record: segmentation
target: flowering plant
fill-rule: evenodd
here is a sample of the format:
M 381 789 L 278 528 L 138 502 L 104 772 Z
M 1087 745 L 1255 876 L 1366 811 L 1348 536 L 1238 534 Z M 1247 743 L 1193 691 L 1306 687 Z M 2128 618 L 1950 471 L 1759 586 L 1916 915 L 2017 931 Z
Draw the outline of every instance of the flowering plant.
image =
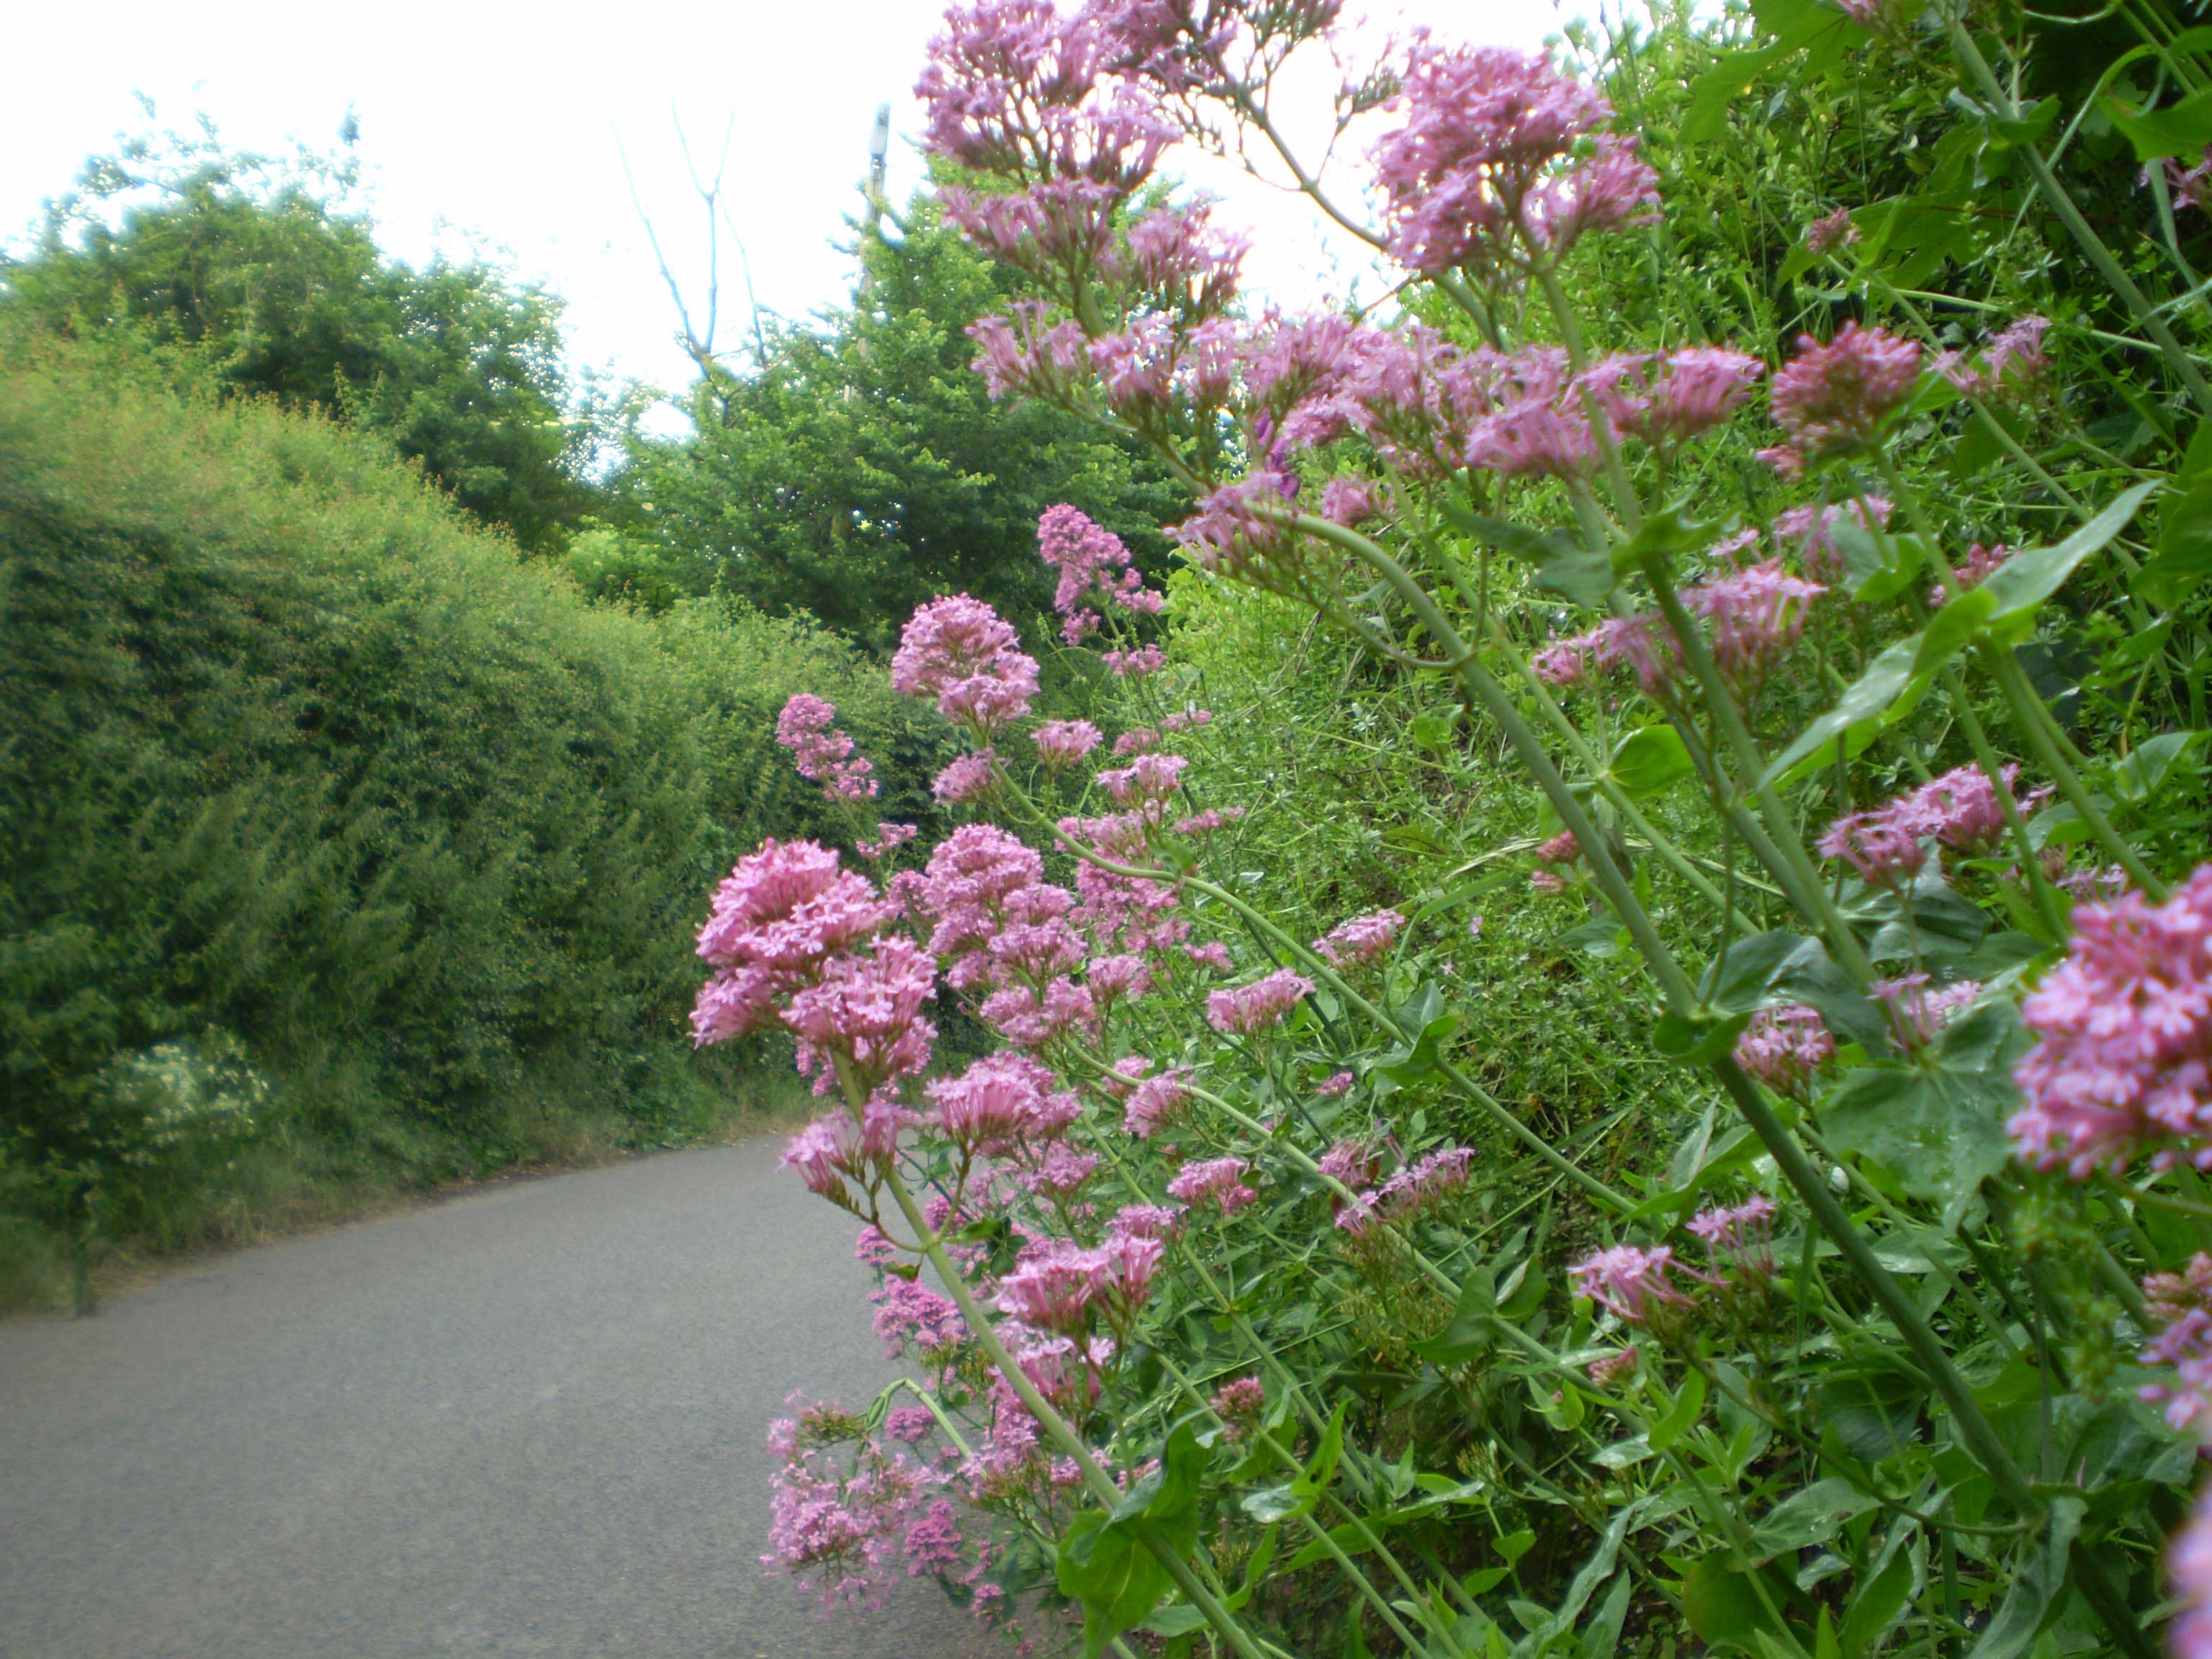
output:
M 2212 868 L 2158 827 L 2158 803 L 2189 787 L 2200 731 L 2158 731 L 2148 684 L 2181 641 L 2203 661 L 2193 464 L 2057 472 L 2094 434 L 2033 448 L 2065 329 L 2033 317 L 1948 349 L 1909 287 L 1830 217 L 1806 241 L 1863 312 L 1769 349 L 1589 338 L 1574 285 L 1667 224 L 1660 170 L 1601 87 L 1545 58 L 1417 38 L 1344 83 L 1335 137 L 1365 137 L 1371 223 L 1285 139 L 1273 95 L 1297 54 L 1351 48 L 1328 0 L 985 0 L 952 10 L 921 84 L 933 149 L 966 172 L 946 209 L 1026 284 L 974 337 L 993 391 L 1053 403 L 1152 448 L 1194 500 L 1175 534 L 1199 576 L 1292 601 L 1410 685 L 1443 689 L 1526 781 L 1530 888 L 1586 907 L 1599 944 L 1632 953 L 1635 1021 L 1684 1127 L 1672 1157 L 1607 1166 L 1584 1125 L 1547 1134 L 1499 1097 L 1461 1040 L 1472 1011 L 1441 939 L 1479 933 L 1462 892 L 1324 918 L 1249 889 L 1219 854 L 1245 803 L 1208 802 L 1209 718 L 1121 544 L 1067 507 L 1039 524 L 1067 649 L 1092 650 L 1118 686 L 1123 731 L 1036 714 L 1044 676 L 1009 623 L 964 594 L 917 611 L 890 670 L 964 736 L 935 794 L 973 819 L 878 884 L 817 845 L 768 845 L 738 866 L 702 933 L 702 1042 L 783 1028 L 830 1108 L 787 1155 L 802 1180 L 862 1221 L 884 1340 L 918 1374 L 857 1416 L 819 1407 L 784 1430 L 775 1561 L 857 1595 L 900 1563 L 1042 1640 L 1076 1607 L 1088 1654 L 1149 1639 L 1260 1658 L 1332 1642 L 1433 1656 L 1704 1645 L 1745 1654 L 2145 1652 L 2169 1533 L 2179 1648 L 2207 1641 L 2212 1517 L 2179 1525 L 2212 1370 L 2203 1171 L 2212 1164 Z M 1425 287 L 1404 317 L 1251 315 L 1239 303 L 1242 248 L 1202 204 L 1163 204 L 1147 185 L 1174 143 L 1267 149 L 1321 210 Z M 1844 10 L 1865 51 L 1949 52 L 2031 191 L 2100 272 L 2112 256 L 2065 193 L 1966 17 Z M 2135 694 L 2107 720 L 2060 714 L 2024 653 L 2110 557 L 2136 628 Z M 1988 433 L 2052 539 L 1980 540 L 1928 483 L 1929 461 Z M 865 815 L 870 781 L 821 704 L 787 710 L 787 742 L 831 797 Z M 2135 396 L 2212 405 L 2196 361 L 2125 271 L 2111 289 L 2167 383 Z M 932 1002 L 957 998 L 1002 1046 L 933 1079 Z M 855 850 L 894 851 L 863 817 Z M 2159 543 L 2131 542 L 2156 498 Z

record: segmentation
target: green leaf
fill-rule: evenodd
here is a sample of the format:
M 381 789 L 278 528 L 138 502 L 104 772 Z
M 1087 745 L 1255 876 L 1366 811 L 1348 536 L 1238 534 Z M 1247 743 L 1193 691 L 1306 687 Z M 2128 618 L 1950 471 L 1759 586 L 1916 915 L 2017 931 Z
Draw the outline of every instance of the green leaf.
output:
M 1792 782 L 1832 763 L 1835 744 L 1842 739 L 1847 758 L 1859 754 L 1873 740 L 1914 681 L 1914 663 L 1921 645 L 1921 636 L 1915 635 L 1892 644 L 1875 658 L 1829 711 L 1812 722 L 1768 767 L 1759 781 L 1760 787 Z
M 1917 1379 L 1879 1360 L 1869 1360 L 1826 1373 L 1815 1387 L 1814 1406 L 1819 1426 L 1853 1456 L 1869 1464 L 1881 1463 L 1916 1443 L 1919 1436 L 1919 1419 L 1928 1391 Z
M 1204 1629 L 1207 1623 L 1206 1616 L 1198 1608 L 1184 1604 L 1177 1604 L 1160 1608 L 1144 1620 L 1138 1627 L 1149 1633 L 1167 1637 L 1185 1635 Z
M 1562 529 L 1542 530 L 1477 514 L 1448 498 L 1439 505 L 1443 516 L 1458 531 L 1481 544 L 1493 546 L 1535 566 L 1538 584 L 1583 605 L 1596 605 L 1602 603 L 1615 585 L 1613 567 L 1607 556 L 1585 546 L 1573 532 Z
M 1867 604 L 1889 600 L 1914 583 L 1926 562 L 1925 545 L 1917 536 L 1907 534 L 1875 535 L 1850 514 L 1839 514 L 1830 528 L 1830 538 L 1850 577 L 1849 596 Z
M 2103 109 L 2115 128 L 2130 142 L 2139 163 L 2185 155 L 2195 157 L 2212 141 L 2212 88 L 2191 94 L 2160 110 L 2141 110 L 2109 94 L 2101 100 Z
M 1696 1635 L 1714 1649 L 1731 1649 L 1756 1656 L 1760 1651 L 1760 1636 L 1788 1643 L 1793 1638 L 1773 1609 L 1784 1604 L 1784 1588 L 1769 1570 L 1760 1569 L 1761 1578 L 1730 1565 L 1723 1556 L 1709 1556 L 1693 1565 L 1682 1582 L 1683 1612 Z
M 1413 1345 L 1413 1351 L 1440 1367 L 1462 1363 L 1489 1349 L 1494 1340 L 1493 1324 L 1498 1312 L 1493 1270 L 1486 1264 L 1469 1272 L 1462 1282 L 1461 1293 L 1452 1317 L 1442 1332 L 1427 1340 Z
M 1409 723 L 1408 735 L 1417 746 L 1431 750 L 1443 750 L 1450 744 L 1456 722 L 1456 715 L 1425 713 L 1414 717 Z
M 1627 735 L 1614 751 L 1607 770 L 1631 799 L 1643 799 L 1662 793 L 1692 775 L 1694 768 L 1682 738 L 1673 726 L 1662 723 L 1645 726 Z
M 1648 1437 L 1650 1449 L 1656 1453 L 1666 1451 L 1696 1424 L 1703 1412 L 1708 1389 L 1703 1373 L 1692 1369 L 1686 1373 L 1681 1392 L 1663 1418 L 1651 1426 Z
M 1613 547 L 1611 562 L 1617 572 L 1636 568 L 1646 556 L 1666 556 L 1698 550 L 1716 541 L 1726 526 L 1725 520 L 1700 520 L 1690 517 L 1686 500 L 1649 515 L 1634 536 Z
M 1681 141 L 1690 145 L 1717 139 L 1725 132 L 1727 111 L 1735 100 L 1750 93 L 1760 77 L 1799 49 L 1792 44 L 1780 43 L 1727 53 L 1692 82 L 1681 125 Z
M 1904 1549 L 1892 1549 L 1887 1563 L 1860 1587 L 1845 1616 L 1839 1643 L 1844 1659 L 1856 1659 L 1875 1650 L 1904 1607 L 1913 1578 L 1911 1558 Z
M 1610 1659 L 1618 1643 L 1632 1595 L 1632 1581 L 1628 1575 L 1621 1574 L 1615 1577 L 1611 1590 L 1583 1632 L 1577 1649 L 1577 1659 Z
M 1237 1589 L 1223 1598 L 1224 1607 L 1231 1613 L 1240 1612 L 1249 1601 L 1260 1583 L 1263 1582 L 1278 1548 L 1279 1539 L 1279 1527 L 1269 1526 L 1265 1530 L 1248 1561 L 1243 1583 Z
M 1401 1045 L 1385 1054 L 1376 1061 L 1372 1072 L 1402 1087 L 1433 1074 L 1438 1068 L 1438 1052 L 1465 1022 L 1465 1015 L 1455 1012 L 1439 1014 L 1427 1021 L 1420 1029 L 1418 1037 L 1411 1046 Z
M 1879 1160 L 1911 1194 L 1942 1203 L 1945 1231 L 1955 1228 L 1983 1179 L 2002 1170 L 2012 1151 L 2004 1125 L 2021 1102 L 2010 1070 L 2029 1044 L 2014 1007 L 1997 1000 L 1975 1008 L 1956 1019 L 1918 1065 L 1868 1065 L 1847 1072 L 1820 1104 L 1820 1122 L 1830 1145 Z
M 1849 1480 L 1829 1476 L 1795 1493 L 1771 1510 L 1753 1529 L 1752 1541 L 1761 1555 L 1769 1558 L 1829 1540 L 1848 1519 L 1878 1506 L 1879 1498 L 1857 1490 Z
M 2089 521 L 2055 546 L 2018 551 L 1999 566 L 1981 585 L 1964 597 L 1986 593 L 1990 602 L 1988 619 L 1989 636 L 1999 645 L 2015 645 L 2033 635 L 2035 613 L 2085 560 L 2105 548 L 2125 529 L 2153 492 L 2163 487 L 2163 480 L 2153 479 L 2138 484 L 2122 494 Z M 1948 603 L 1930 623 L 1930 635 L 1953 606 Z
M 2162 733 L 2136 745 L 2133 751 L 2109 769 L 2106 777 L 2112 793 L 2132 805 L 2142 806 L 2160 793 L 2179 767 L 2193 765 L 2194 751 L 2203 744 L 2208 734 L 2199 730 Z
M 1087 1510 L 1077 1516 L 1062 1535 L 1055 1562 L 1060 1592 L 1080 1602 L 1085 1610 L 1085 1659 L 1097 1659 L 1112 1639 L 1147 1617 L 1172 1583 L 1166 1568 L 1133 1532 L 1114 1525 L 1103 1511 Z
M 2044 1625 L 2064 1584 L 2068 1558 L 2086 1507 L 2079 1498 L 2059 1498 L 2051 1504 L 2049 1527 L 2045 1535 L 2024 1545 L 2014 1558 L 2010 1589 L 1968 1656 L 1968 1659 L 2015 1659 L 2027 1650 Z
M 2130 578 L 2130 590 L 2151 602 L 2171 606 L 2179 605 L 2212 570 L 2212 477 L 2194 482 L 2185 492 L 2165 503 L 2160 513 L 2160 532 L 2152 556 Z M 2199 426 L 2197 439 L 2192 440 L 2191 453 L 2212 425 L 2212 417 Z

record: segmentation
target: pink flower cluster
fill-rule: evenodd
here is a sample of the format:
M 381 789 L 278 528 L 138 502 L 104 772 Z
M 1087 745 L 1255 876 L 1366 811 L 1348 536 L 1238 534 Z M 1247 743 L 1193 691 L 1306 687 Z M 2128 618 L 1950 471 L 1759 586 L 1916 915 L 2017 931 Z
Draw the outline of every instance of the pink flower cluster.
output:
M 698 953 L 716 970 L 700 991 L 692 1018 L 696 1040 L 702 1046 L 780 1025 L 798 1037 L 800 1066 L 823 1094 L 835 1085 L 839 1067 L 870 1091 L 895 1078 L 918 1073 L 927 1064 L 936 1030 L 920 1012 L 934 994 L 935 963 L 907 938 L 876 936 L 896 914 L 864 877 L 840 869 L 837 854 L 808 841 L 783 844 L 771 839 L 736 866 L 715 893 L 712 915 L 698 937 Z
M 783 1419 L 770 1427 L 769 1444 L 787 1458 L 773 1476 L 769 1546 L 763 1565 L 790 1574 L 819 1594 L 823 1605 L 880 1605 L 882 1574 L 901 1559 L 909 1522 L 928 1499 L 933 1478 L 898 1453 L 862 1437 L 847 1468 L 801 1416 L 799 1420 Z
M 1579 382 L 1599 404 L 1615 433 L 1637 438 L 1656 448 L 1671 449 L 1719 425 L 1747 401 L 1754 382 L 1766 372 L 1764 362 L 1741 353 L 1713 347 L 1692 347 L 1671 352 L 1608 357 L 1593 367 Z
M 1129 1092 L 1124 1109 L 1124 1126 L 1127 1132 L 1139 1139 L 1151 1139 L 1179 1121 L 1188 1109 L 1190 1097 L 1187 1083 L 1188 1071 L 1176 1067 L 1139 1082 Z
M 1871 445 L 1886 420 L 1909 401 L 1918 382 L 1923 352 L 1919 343 L 1850 321 L 1825 345 L 1808 335 L 1800 336 L 1797 356 L 1774 375 L 1771 395 L 1771 416 L 1790 440 L 1789 445 L 1760 453 L 1784 477 L 1797 477 L 1809 464 L 1832 456 L 1859 453 Z
M 1812 601 L 1826 590 L 1821 584 L 1789 574 L 1777 559 L 1680 588 L 1678 597 L 1686 611 L 1707 623 L 1706 644 L 1721 674 L 1738 697 L 1753 696 L 1802 635 Z M 1664 616 L 1654 611 L 1608 619 L 1584 633 L 1556 640 L 1532 659 L 1532 671 L 1547 684 L 1565 688 L 1591 684 L 1605 672 L 1626 666 L 1647 696 L 1667 696 L 1684 670 L 1677 642 Z
M 1364 1194 L 1338 1212 L 1336 1226 L 1357 1238 L 1366 1238 L 1378 1224 L 1406 1223 L 1431 1208 L 1443 1197 L 1467 1187 L 1474 1153 L 1469 1147 L 1450 1147 L 1434 1152 L 1395 1172 L 1370 1194 Z
M 1874 998 L 1882 1005 L 1899 1046 L 1916 1050 L 1933 1042 L 1956 1012 L 1974 1000 L 1984 988 L 1980 981 L 1963 979 L 1941 987 L 1931 987 L 1928 974 L 1918 972 L 1875 981 L 1869 988 Z
M 781 711 L 777 720 L 777 742 L 793 750 L 800 776 L 823 785 L 824 799 L 833 801 L 856 801 L 875 798 L 878 786 L 872 775 L 872 765 L 865 757 L 854 757 L 851 736 L 836 728 L 836 707 L 807 693 L 794 694 Z
M 2011 550 L 2003 544 L 1988 545 L 1971 544 L 1966 557 L 1951 567 L 1960 592 L 1978 587 L 2011 557 Z M 1954 597 L 1949 584 L 1939 580 L 1930 587 L 1927 599 L 1930 609 L 1940 609 Z
M 1073 1335 L 1082 1334 L 1099 1312 L 1118 1327 L 1147 1300 L 1154 1275 L 1164 1253 L 1164 1243 L 1158 1237 L 1126 1232 L 1097 1247 L 1085 1249 L 1061 1238 L 1024 1250 L 1015 1267 L 1000 1279 L 995 1296 L 998 1308 L 1034 1330 Z
M 1692 1301 L 1671 1278 L 1677 1266 L 1672 1248 L 1662 1246 L 1648 1249 L 1627 1244 L 1604 1249 L 1570 1266 L 1570 1275 L 1576 1294 L 1590 1299 L 1630 1324 L 1646 1325 L 1662 1312 L 1690 1306 Z
M 986 739 L 1012 721 L 1025 717 L 1038 688 L 1037 664 L 1018 648 L 1018 635 L 988 605 L 962 594 L 930 601 L 919 607 L 905 626 L 890 671 L 893 689 L 906 696 L 934 697 L 942 714 Z
M 1711 1255 L 1715 1269 L 1734 1268 L 1740 1285 L 1763 1281 L 1772 1277 L 1772 1222 L 1776 1206 L 1762 1194 L 1756 1194 L 1736 1206 L 1705 1210 L 1686 1224 L 1689 1231 L 1705 1243 Z
M 1316 953 L 1341 972 L 1370 966 L 1387 952 L 1405 925 L 1405 917 L 1395 909 L 1382 909 L 1356 917 L 1340 925 L 1311 945 Z
M 1207 998 L 1207 1020 L 1213 1029 L 1227 1036 L 1255 1036 L 1276 1027 L 1314 988 L 1311 981 L 1287 969 L 1281 969 L 1247 986 L 1212 992 Z
M 1030 734 L 1041 761 L 1049 771 L 1062 771 L 1081 761 L 1103 741 L 1103 734 L 1094 724 L 1085 719 L 1045 722 L 1037 726 Z
M 1733 1057 L 1741 1070 L 1780 1094 L 1800 1093 L 1811 1077 L 1835 1052 L 1834 1041 L 1816 1011 L 1802 1004 L 1759 1010 L 1737 1039 Z
M 1887 529 L 1893 506 L 1885 497 L 1868 496 L 1818 507 L 1804 507 L 1788 510 L 1776 516 L 1771 529 L 1778 550 L 1796 552 L 1802 569 L 1826 584 L 1837 586 L 1850 580 L 1850 573 L 1832 538 L 1838 522 L 1846 519 L 1863 529 Z
M 2212 1255 L 2198 1253 L 2183 1273 L 2151 1275 L 2142 1285 L 2145 1301 L 2162 1326 L 2141 1355 L 2144 1364 L 2174 1367 L 2175 1385 L 2148 1384 L 2139 1393 L 2145 1404 L 2164 1405 L 2166 1419 L 2173 1429 L 2204 1438 L 2212 1434 Z
M 1145 587 L 1123 542 L 1073 507 L 1062 504 L 1048 508 L 1039 520 L 1038 541 L 1042 558 L 1059 574 L 1054 605 L 1063 617 L 1062 637 L 1073 646 L 1095 634 L 1101 624 L 1100 605 L 1144 614 L 1157 614 L 1164 604 L 1161 594 Z
M 2158 906 L 2133 892 L 2106 904 L 2077 904 L 2069 953 L 2022 1004 L 2022 1019 L 2039 1040 L 2014 1073 L 2027 1103 L 2008 1125 L 2020 1157 L 2044 1169 L 2062 1168 L 2078 1180 L 2101 1168 L 2117 1171 L 2147 1152 L 2160 1169 L 2179 1162 L 2212 1169 L 2212 865 L 2206 865 Z
M 1243 1207 L 1256 1200 L 1258 1194 L 1243 1182 L 1248 1166 L 1243 1158 L 1226 1157 L 1190 1164 L 1167 1183 L 1168 1195 L 1186 1205 L 1217 1204 L 1224 1216 L 1231 1215 Z
M 1560 74 L 1542 58 L 1495 47 L 1447 48 L 1431 44 L 1423 34 L 1408 53 L 1393 106 L 1405 110 L 1406 120 L 1373 149 L 1374 174 L 1385 198 L 1389 251 L 1410 268 L 1434 276 L 1467 265 L 1490 272 L 1560 257 L 1584 234 L 1615 229 L 1651 218 L 1657 204 L 1656 173 L 1638 155 L 1635 137 L 1603 131 L 1613 112 L 1597 88 Z
M 1983 856 L 1996 850 L 2008 834 L 2004 803 L 2008 799 L 2024 817 L 2035 811 L 2050 793 L 2046 787 L 2021 798 L 2014 795 L 2018 768 L 2004 767 L 2000 798 L 1998 786 L 1977 765 L 1957 768 L 1875 808 L 1841 816 L 1832 822 L 1816 846 L 1824 858 L 1843 858 L 1868 883 L 1895 888 L 1908 881 L 1925 865 L 1929 841 L 1967 856 Z
M 1945 351 L 1938 360 L 1938 371 L 1966 397 L 1987 403 L 2016 404 L 2029 400 L 2048 383 L 2051 365 L 2042 341 L 2051 325 L 2041 316 L 2031 315 L 2019 319 L 1991 337 L 1977 355 Z
M 1000 1155 L 1058 1139 L 1080 1114 L 1080 1102 L 1073 1092 L 1054 1087 L 1057 1080 L 1049 1070 L 1028 1054 L 1001 1051 L 978 1058 L 957 1078 L 933 1080 L 925 1090 L 934 1114 L 930 1126 L 952 1145 L 969 1155 Z

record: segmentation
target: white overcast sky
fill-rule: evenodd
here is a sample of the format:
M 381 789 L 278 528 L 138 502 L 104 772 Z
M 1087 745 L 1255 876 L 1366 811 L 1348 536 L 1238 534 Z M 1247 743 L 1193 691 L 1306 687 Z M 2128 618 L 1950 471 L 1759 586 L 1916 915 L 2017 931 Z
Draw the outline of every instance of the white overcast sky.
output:
M 794 318 L 842 299 L 851 276 L 842 219 L 855 210 L 875 106 L 892 105 L 891 194 L 899 201 L 920 178 L 914 86 L 942 0 L 740 0 L 713 5 L 662 0 L 572 5 L 395 0 L 372 7 L 301 4 L 301 0 L 111 0 L 94 12 L 53 5 L 18 8 L 0 71 L 0 240 L 18 246 L 47 198 L 68 190 L 88 156 L 145 127 L 134 93 L 155 100 L 162 125 L 185 126 L 204 111 L 233 145 L 260 149 L 331 145 L 349 108 L 357 115 L 371 207 L 386 250 L 411 261 L 478 248 L 564 296 L 574 359 L 672 388 L 689 377 L 671 338 L 674 318 L 624 181 L 622 151 L 681 276 L 703 277 L 703 231 L 674 136 L 679 118 L 704 167 L 732 132 L 726 204 L 746 245 L 760 304 Z M 1283 299 L 1322 279 L 1331 256 L 1319 239 L 1299 232 L 1306 216 L 1225 173 L 1184 166 L 1184 173 L 1227 198 L 1224 217 L 1259 231 L 1256 276 Z M 1378 21 L 1402 15 L 1447 36 L 1534 48 L 1562 21 L 1551 0 L 1370 0 Z M 742 285 L 726 271 L 725 304 L 742 304 Z

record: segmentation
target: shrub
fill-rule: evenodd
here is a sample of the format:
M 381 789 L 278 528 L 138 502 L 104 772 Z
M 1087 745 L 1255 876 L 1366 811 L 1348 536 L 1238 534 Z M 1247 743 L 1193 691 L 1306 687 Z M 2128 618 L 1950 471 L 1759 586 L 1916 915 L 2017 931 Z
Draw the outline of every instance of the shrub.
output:
M 286 1168 L 311 1185 L 440 1179 L 584 1144 L 648 1143 L 695 1131 L 714 1115 L 681 1029 L 690 972 L 683 927 L 733 845 L 810 823 L 806 796 L 773 760 L 772 712 L 799 683 L 838 690 L 851 653 L 813 632 L 706 600 L 681 605 L 661 623 L 589 605 L 559 576 L 464 522 L 374 441 L 278 408 L 180 397 L 126 349 L 28 343 L 0 366 L 0 1103 L 12 1189 L 70 1240 L 89 1214 L 112 1236 L 161 1245 L 235 1227 L 242 1189 Z M 881 753 L 925 761 L 930 743 L 883 690 L 856 687 L 848 712 Z

